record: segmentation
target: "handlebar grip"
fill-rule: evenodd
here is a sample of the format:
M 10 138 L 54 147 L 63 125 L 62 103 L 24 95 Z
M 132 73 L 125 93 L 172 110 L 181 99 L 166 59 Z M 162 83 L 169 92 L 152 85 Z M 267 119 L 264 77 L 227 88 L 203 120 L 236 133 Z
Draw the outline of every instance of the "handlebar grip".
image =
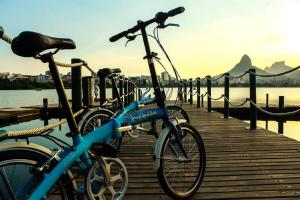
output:
M 177 7 L 179 8 L 174 8 L 176 9 L 171 10 L 168 12 L 168 16 L 171 17 L 184 12 L 185 10 L 185 8 L 183 7 Z
M 127 35 L 127 33 L 128 32 L 124 31 L 122 32 L 111 37 L 110 37 L 109 41 L 112 42 L 114 42 Z
M 4 33 L 4 30 L 2 26 L 0 26 L 0 37 L 2 37 Z
M 115 68 L 111 70 L 113 71 L 111 72 L 116 73 L 121 73 L 121 69 L 119 68 Z

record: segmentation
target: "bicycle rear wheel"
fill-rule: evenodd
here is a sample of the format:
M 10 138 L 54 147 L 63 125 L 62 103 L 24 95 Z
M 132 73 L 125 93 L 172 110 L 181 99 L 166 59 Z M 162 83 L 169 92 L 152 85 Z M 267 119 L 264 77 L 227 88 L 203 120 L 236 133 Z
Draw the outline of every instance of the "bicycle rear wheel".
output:
M 0 152 L 0 199 L 6 200 L 21 199 L 28 199 L 29 197 L 42 180 L 43 178 L 42 174 L 38 174 L 34 172 L 33 168 L 42 164 L 50 158 L 45 155 L 33 151 L 19 150 L 13 149 L 9 149 Z M 74 190 L 70 179 L 66 177 L 62 177 L 51 189 L 48 194 L 46 199 L 51 200 L 55 200 L 59 199 L 66 200 L 71 200 L 75 199 Z
M 168 114 L 169 118 L 185 119 L 187 121 L 185 121 L 186 123 L 190 123 L 190 120 L 188 115 L 184 109 L 182 107 L 174 105 L 167 105 Z
M 112 111 L 105 109 L 101 108 L 88 113 L 87 112 L 87 116 L 83 116 L 83 118 L 81 122 L 80 121 L 79 129 L 81 134 L 84 135 L 91 132 L 97 128 L 98 128 L 104 124 L 113 116 L 113 112 L 110 112 Z
M 189 198 L 196 192 L 200 185 L 202 181 L 204 176 L 206 160 L 205 155 L 205 150 L 203 142 L 197 130 L 187 123 L 180 124 L 182 134 L 181 139 L 185 150 L 190 160 L 186 160 L 181 151 L 178 144 L 172 131 L 169 132 L 164 142 L 163 141 L 162 149 L 160 155 L 160 166 L 157 172 L 160 184 L 167 194 L 176 199 L 185 199 Z

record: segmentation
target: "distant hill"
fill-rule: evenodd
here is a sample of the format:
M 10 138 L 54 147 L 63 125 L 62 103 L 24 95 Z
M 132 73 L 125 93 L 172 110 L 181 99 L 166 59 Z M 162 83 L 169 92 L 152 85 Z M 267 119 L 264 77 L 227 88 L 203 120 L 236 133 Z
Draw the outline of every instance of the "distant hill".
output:
M 271 74 L 276 74 L 291 70 L 294 69 L 291 67 L 286 65 L 285 62 L 286 61 L 280 61 L 272 64 L 271 67 L 265 67 L 267 68 L 263 69 Z M 300 81 L 300 71 L 298 70 L 295 71 L 282 76 L 280 76 L 277 78 L 278 80 L 291 79 L 298 81 Z
M 271 67 L 266 67 L 264 70 L 269 73 L 271 74 L 275 74 L 280 73 L 293 69 L 292 67 L 285 65 L 285 61 L 278 61 L 280 62 L 276 62 L 271 65 Z

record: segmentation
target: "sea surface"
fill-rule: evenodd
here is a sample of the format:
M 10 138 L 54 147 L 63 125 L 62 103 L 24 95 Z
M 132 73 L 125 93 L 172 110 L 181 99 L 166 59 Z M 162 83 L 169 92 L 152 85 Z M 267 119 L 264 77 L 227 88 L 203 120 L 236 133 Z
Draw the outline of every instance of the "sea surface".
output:
M 0 108 L 13 107 L 20 107 L 36 105 L 42 105 L 43 99 L 47 97 L 49 104 L 58 104 L 58 98 L 55 89 L 47 89 L 39 91 L 33 90 L 0 90 Z M 285 105 L 300 105 L 300 88 L 257 88 L 257 102 L 264 105 L 266 100 L 266 94 L 269 94 L 269 104 L 278 105 L 278 100 L 279 96 L 285 96 Z M 300 122 L 294 121 L 289 121 L 284 124 L 284 135 L 295 139 L 300 141 Z M 245 97 L 249 97 L 249 88 L 230 88 L 230 101 L 237 103 L 244 101 Z M 39 120 L 33 120 L 35 121 L 13 125 L 9 127 L 5 127 L 5 129 L 14 130 L 18 130 L 26 128 L 30 128 L 44 125 L 43 122 Z M 212 88 L 212 97 L 217 98 L 224 93 L 224 89 L 220 87 L 221 88 Z M 177 89 L 165 88 L 165 90 L 170 99 L 175 99 L 177 95 Z M 278 128 L 277 123 L 278 122 L 270 121 L 268 123 L 268 129 L 272 131 L 277 132 Z M 265 121 L 258 121 L 258 126 L 265 128 Z M 108 98 L 111 97 L 111 89 L 107 89 L 107 94 Z M 71 100 L 71 90 L 66 90 L 67 95 Z M 63 134 L 57 128 L 54 134 L 58 135 Z M 206 89 L 201 87 L 201 94 L 206 94 Z M 67 132 L 68 128 L 65 126 L 63 126 L 62 132 Z M 172 94 L 169 93 L 172 91 Z M 148 93 L 151 94 L 152 92 Z M 54 122 L 55 120 L 51 121 Z

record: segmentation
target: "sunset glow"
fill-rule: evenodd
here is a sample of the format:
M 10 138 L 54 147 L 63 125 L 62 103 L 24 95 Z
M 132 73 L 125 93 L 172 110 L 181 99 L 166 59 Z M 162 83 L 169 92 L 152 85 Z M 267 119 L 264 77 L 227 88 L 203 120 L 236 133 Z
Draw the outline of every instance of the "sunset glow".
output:
M 87 60 L 95 70 L 100 67 L 109 67 L 117 66 L 122 68 L 124 73 L 130 75 L 148 74 L 148 69 L 143 59 L 144 51 L 140 38 L 129 44 L 127 48 L 123 47 L 126 41 L 124 39 L 115 43 L 110 43 L 107 38 L 134 25 L 138 19 L 150 19 L 157 11 L 166 11 L 179 6 L 183 6 L 187 9 L 183 14 L 169 20 L 169 22 L 180 23 L 180 28 L 171 28 L 161 31 L 160 36 L 162 41 L 183 77 L 204 76 L 208 74 L 215 75 L 228 71 L 237 63 L 244 54 L 249 55 L 254 66 L 265 68 L 275 62 L 285 60 L 286 64 L 292 67 L 300 65 L 300 1 L 294 0 L 218 0 L 152 1 L 148 0 L 142 1 L 127 0 L 117 1 L 90 1 L 83 4 L 82 1 L 62 2 L 57 0 L 45 2 L 30 0 L 25 2 L 2 0 L 0 4 L 0 22 L 8 34 L 15 36 L 22 31 L 31 30 L 58 37 L 71 37 L 77 44 L 77 49 L 73 51 L 66 51 L 57 56 L 58 59 L 67 62 L 73 57 L 77 57 Z M 13 55 L 8 45 L 1 41 L 0 46 L 1 71 L 26 73 L 28 69 L 35 74 L 44 73 L 46 66 L 41 67 L 39 62 L 18 57 Z M 39 9 L 47 6 L 47 10 Z M 59 4 L 60 10 L 56 9 Z M 159 52 L 156 48 L 152 50 Z

